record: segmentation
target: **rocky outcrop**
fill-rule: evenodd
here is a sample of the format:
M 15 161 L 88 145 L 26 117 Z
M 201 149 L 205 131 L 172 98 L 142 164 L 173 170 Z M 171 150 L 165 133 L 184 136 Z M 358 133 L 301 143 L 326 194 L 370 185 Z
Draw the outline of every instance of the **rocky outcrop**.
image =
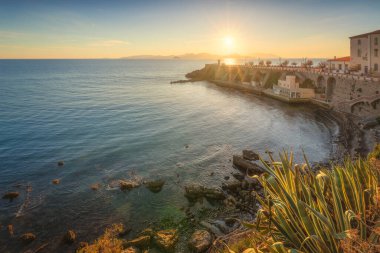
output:
M 210 233 L 208 231 L 204 230 L 198 230 L 194 232 L 191 237 L 188 244 L 190 249 L 194 252 L 198 253 L 205 252 L 210 246 L 212 242 L 212 237 Z
M 175 229 L 168 229 L 170 230 L 165 230 L 159 231 L 155 234 L 154 239 L 156 245 L 160 248 L 166 251 L 170 251 L 170 252 L 174 251 L 175 245 L 178 239 L 178 231 Z

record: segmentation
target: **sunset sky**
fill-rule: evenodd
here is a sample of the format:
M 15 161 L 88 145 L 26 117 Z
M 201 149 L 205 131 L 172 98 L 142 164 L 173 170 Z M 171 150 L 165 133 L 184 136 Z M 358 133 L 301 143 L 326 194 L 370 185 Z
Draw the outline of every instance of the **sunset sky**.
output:
M 283 57 L 322 57 L 345 56 L 349 54 L 349 36 L 380 29 L 380 1 L 372 0 L 339 1 L 311 0 L 261 0 L 244 1 L 234 0 L 154 1 L 95 1 L 66 0 L 62 1 L 30 1 L 0 0 L 0 58 L 116 58 L 134 55 L 164 55 L 206 52 L 216 54 L 224 54 L 237 53 L 247 55 L 262 53 L 272 54 Z

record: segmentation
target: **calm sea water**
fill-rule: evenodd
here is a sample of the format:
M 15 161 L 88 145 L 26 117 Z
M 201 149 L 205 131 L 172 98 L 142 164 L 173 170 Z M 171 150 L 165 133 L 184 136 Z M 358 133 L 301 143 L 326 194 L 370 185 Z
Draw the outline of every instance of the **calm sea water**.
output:
M 250 148 L 263 153 L 266 149 L 280 152 L 283 148 L 294 150 L 299 161 L 303 148 L 313 162 L 328 159 L 331 151 L 331 134 L 337 130 L 337 125 L 333 122 L 320 121 L 314 108 L 292 106 L 269 99 L 221 88 L 206 82 L 187 84 L 169 85 L 170 81 L 184 78 L 185 73 L 202 67 L 205 62 L 198 61 L 90 60 L 1 60 L 0 65 L 0 194 L 10 191 L 19 191 L 22 195 L 13 201 L 0 200 L 0 252 L 21 252 L 49 241 L 49 249 L 57 253 L 62 235 L 67 229 L 76 229 L 79 241 L 93 239 L 100 234 L 106 225 L 115 222 L 123 222 L 133 227 L 144 227 L 148 223 L 169 216 L 182 216 L 181 207 L 186 205 L 182 186 L 190 181 L 210 185 L 217 185 L 232 171 L 230 159 L 244 148 Z M 153 193 L 142 187 L 127 193 L 107 187 L 114 180 L 129 177 L 135 175 L 145 178 L 163 178 L 167 181 L 162 192 Z M 17 239 L 9 237 L 6 232 L 6 224 L 13 224 L 16 237 L 28 231 L 37 234 L 37 240 L 28 246 L 22 246 Z M 99 191 L 91 191 L 90 184 L 99 183 L 103 186 Z M 58 177 L 62 182 L 55 186 L 50 182 Z M 59 160 L 65 160 L 65 167 L 56 167 Z

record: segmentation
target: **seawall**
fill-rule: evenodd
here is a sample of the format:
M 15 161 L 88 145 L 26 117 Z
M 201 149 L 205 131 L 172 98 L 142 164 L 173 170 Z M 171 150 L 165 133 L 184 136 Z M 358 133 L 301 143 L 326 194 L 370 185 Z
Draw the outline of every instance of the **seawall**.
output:
M 228 65 L 206 64 L 204 68 L 190 73 L 185 76 L 191 79 L 202 80 L 207 80 L 223 87 L 233 88 L 256 94 L 268 96 L 285 102 L 302 103 L 312 103 L 325 108 L 330 108 L 335 111 L 357 116 L 363 118 L 375 118 L 380 116 L 380 79 L 375 77 L 365 77 L 346 74 L 329 73 L 320 69 L 309 69 L 293 67 L 279 67 L 243 65 Z M 314 88 L 316 95 L 314 99 L 289 99 L 271 92 L 272 87 L 277 84 L 279 79 L 284 80 L 287 75 L 295 75 L 298 81 L 303 87 Z

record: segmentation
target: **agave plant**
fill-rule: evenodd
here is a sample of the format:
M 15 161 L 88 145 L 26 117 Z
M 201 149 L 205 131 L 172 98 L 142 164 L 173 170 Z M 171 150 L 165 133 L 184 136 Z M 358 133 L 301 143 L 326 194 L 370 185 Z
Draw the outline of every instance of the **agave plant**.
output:
M 379 173 L 370 162 L 360 159 L 356 161 L 347 160 L 342 166 L 335 165 L 330 169 L 323 169 L 317 172 L 313 171 L 305 156 L 305 165 L 294 165 L 293 154 L 284 152 L 280 156 L 280 162 L 276 162 L 270 154 L 270 163 L 262 161 L 265 172 L 260 176 L 255 176 L 264 187 L 264 198 L 257 197 L 261 204 L 255 225 L 249 225 L 261 234 L 269 234 L 275 243 L 271 245 L 269 252 L 316 252 L 334 253 L 343 252 L 342 241 L 351 238 L 358 234 L 360 240 L 375 244 L 379 242 L 379 237 L 377 233 L 368 234 L 370 225 L 380 227 L 379 216 L 379 187 Z M 251 252 L 262 252 L 259 250 Z

